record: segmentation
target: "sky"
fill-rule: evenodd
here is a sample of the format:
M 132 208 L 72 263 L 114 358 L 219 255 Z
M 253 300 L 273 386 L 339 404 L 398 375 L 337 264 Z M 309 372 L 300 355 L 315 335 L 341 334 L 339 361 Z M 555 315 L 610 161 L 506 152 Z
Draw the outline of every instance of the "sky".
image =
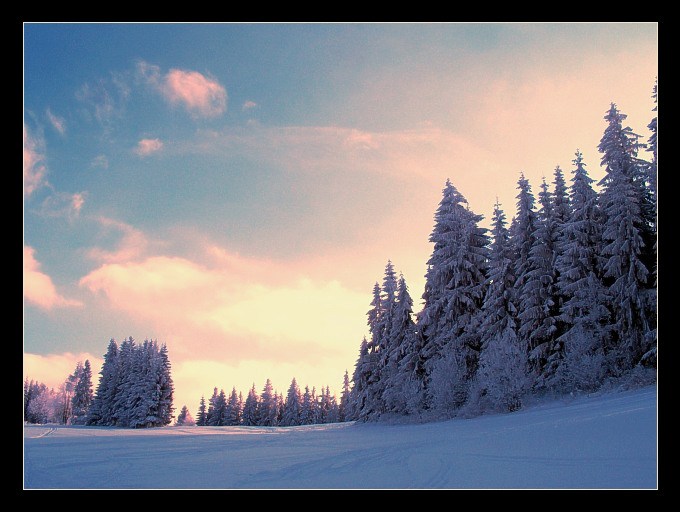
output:
M 328 387 L 339 396 L 345 369 L 351 376 L 363 335 L 374 282 L 381 282 L 388 258 L 406 279 L 416 312 L 421 309 L 433 216 L 448 178 L 488 228 L 496 199 L 510 220 L 515 212 L 517 179 L 524 172 L 537 196 L 543 177 L 551 187 L 556 165 L 570 180 L 575 151 L 579 148 L 592 178 L 603 177 L 597 146 L 606 126 L 603 117 L 613 101 L 628 117 L 625 122 L 646 142 L 653 113 L 652 91 L 658 72 L 658 27 L 656 23 L 364 23 L 106 24 L 24 23 L 23 197 L 24 271 L 23 345 L 25 377 L 56 387 L 86 358 L 92 363 L 94 387 L 109 339 L 155 339 L 168 345 L 178 411 L 185 404 L 194 414 L 202 395 L 211 396 L 213 388 L 261 391 L 267 378 L 284 394 L 294 376 L 300 386 Z

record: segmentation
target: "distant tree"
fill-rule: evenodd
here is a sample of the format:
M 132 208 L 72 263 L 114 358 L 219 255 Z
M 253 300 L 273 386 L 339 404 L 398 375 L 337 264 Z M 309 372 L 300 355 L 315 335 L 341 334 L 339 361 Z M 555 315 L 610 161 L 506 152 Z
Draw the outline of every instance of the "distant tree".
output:
M 225 425 L 234 426 L 239 425 L 241 422 L 242 407 L 241 402 L 238 395 L 237 395 L 235 387 L 233 387 L 230 395 L 227 402 L 226 409 L 226 421 Z
M 259 399 L 254 383 L 246 398 L 243 409 L 242 424 L 248 426 L 255 426 L 259 424 Z
M 206 415 L 206 425 L 211 426 L 216 426 L 218 422 L 218 419 L 215 413 L 215 405 L 219 395 L 218 388 L 214 387 L 213 393 L 211 397 L 208 402 L 208 409 Z
M 206 404 L 204 396 L 202 396 L 200 402 L 196 422 L 196 426 L 207 426 L 207 413 Z
M 303 395 L 302 400 L 300 419 L 300 424 L 305 425 L 314 424 L 316 416 L 315 409 L 316 405 L 311 392 L 309 386 L 305 386 L 305 391 Z
M 298 385 L 295 378 L 293 378 L 289 387 L 283 410 L 281 422 L 281 426 L 291 426 L 300 424 L 302 401 L 302 396 Z
M 349 375 L 346 369 L 343 379 L 342 393 L 339 405 L 338 416 L 338 421 L 341 422 L 350 421 L 347 414 L 348 410 L 348 404 L 351 398 L 351 392 Z
M 186 405 L 184 405 L 181 410 L 177 418 L 175 425 L 178 426 L 190 426 L 197 425 L 193 418 Z

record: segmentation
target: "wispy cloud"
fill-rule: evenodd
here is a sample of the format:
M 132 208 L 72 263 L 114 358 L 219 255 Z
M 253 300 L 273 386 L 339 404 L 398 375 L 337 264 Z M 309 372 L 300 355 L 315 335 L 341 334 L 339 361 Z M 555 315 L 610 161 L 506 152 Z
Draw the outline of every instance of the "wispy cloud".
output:
M 93 168 L 108 169 L 109 165 L 109 163 L 108 159 L 106 155 L 102 154 L 97 156 L 91 161 L 90 166 Z
M 45 176 L 47 172 L 47 168 L 45 164 L 44 147 L 44 142 L 41 137 L 36 137 L 29 132 L 28 128 L 24 124 L 23 129 L 23 169 L 24 197 L 28 197 L 37 189 L 46 183 Z
M 76 98 L 88 108 L 88 111 L 101 126 L 106 130 L 111 130 L 114 120 L 122 118 L 125 108 L 125 106 L 131 94 L 131 88 L 129 82 L 129 73 L 111 73 L 109 78 L 101 78 L 93 82 L 89 82 L 82 85 L 76 93 Z
M 200 117 L 216 117 L 224 113 L 227 107 L 227 91 L 217 80 L 196 71 L 172 68 L 166 74 L 162 74 L 159 67 L 144 61 L 137 62 L 136 73 L 138 79 L 159 92 L 171 105 L 181 105 L 192 115 Z
M 243 111 L 253 109 L 258 107 L 259 105 L 255 102 L 250 100 L 246 100 L 248 101 L 245 101 L 242 107 L 242 109 Z
M 61 135 L 65 135 L 66 131 L 66 124 L 64 119 L 56 115 L 48 108 L 46 112 L 47 117 L 52 127 Z
M 163 143 L 160 139 L 157 138 L 153 139 L 141 139 L 134 150 L 135 153 L 141 157 L 148 156 L 159 151 L 163 148 Z
M 80 301 L 69 299 L 59 294 L 51 278 L 40 270 L 40 264 L 35 258 L 35 251 L 32 247 L 24 246 L 23 251 L 23 263 L 24 299 L 29 303 L 42 309 L 48 310 L 61 307 L 78 307 L 83 305 Z

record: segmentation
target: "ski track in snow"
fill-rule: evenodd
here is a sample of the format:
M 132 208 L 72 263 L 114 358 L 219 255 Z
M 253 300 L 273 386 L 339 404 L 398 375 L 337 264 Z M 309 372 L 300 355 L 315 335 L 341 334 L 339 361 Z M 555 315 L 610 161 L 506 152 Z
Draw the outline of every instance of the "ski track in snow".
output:
M 24 431 L 24 488 L 169 489 L 265 489 L 320 488 L 324 489 L 447 488 L 657 488 L 656 387 L 647 387 L 639 390 L 547 403 L 513 413 L 416 425 L 341 424 L 288 427 L 170 427 L 134 430 L 97 427 L 25 426 Z

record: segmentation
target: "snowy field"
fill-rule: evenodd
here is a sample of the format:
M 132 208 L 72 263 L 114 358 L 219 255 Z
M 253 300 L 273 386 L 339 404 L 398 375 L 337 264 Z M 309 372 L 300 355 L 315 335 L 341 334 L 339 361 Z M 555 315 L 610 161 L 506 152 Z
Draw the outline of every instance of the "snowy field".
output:
M 170 427 L 142 430 L 93 427 L 26 426 L 24 430 L 24 487 L 28 489 L 136 489 L 266 489 L 323 488 L 327 489 L 448 488 L 453 489 L 548 488 L 653 489 L 657 487 L 657 395 L 655 386 L 637 390 L 545 404 L 514 413 L 417 425 L 338 424 L 297 427 Z

